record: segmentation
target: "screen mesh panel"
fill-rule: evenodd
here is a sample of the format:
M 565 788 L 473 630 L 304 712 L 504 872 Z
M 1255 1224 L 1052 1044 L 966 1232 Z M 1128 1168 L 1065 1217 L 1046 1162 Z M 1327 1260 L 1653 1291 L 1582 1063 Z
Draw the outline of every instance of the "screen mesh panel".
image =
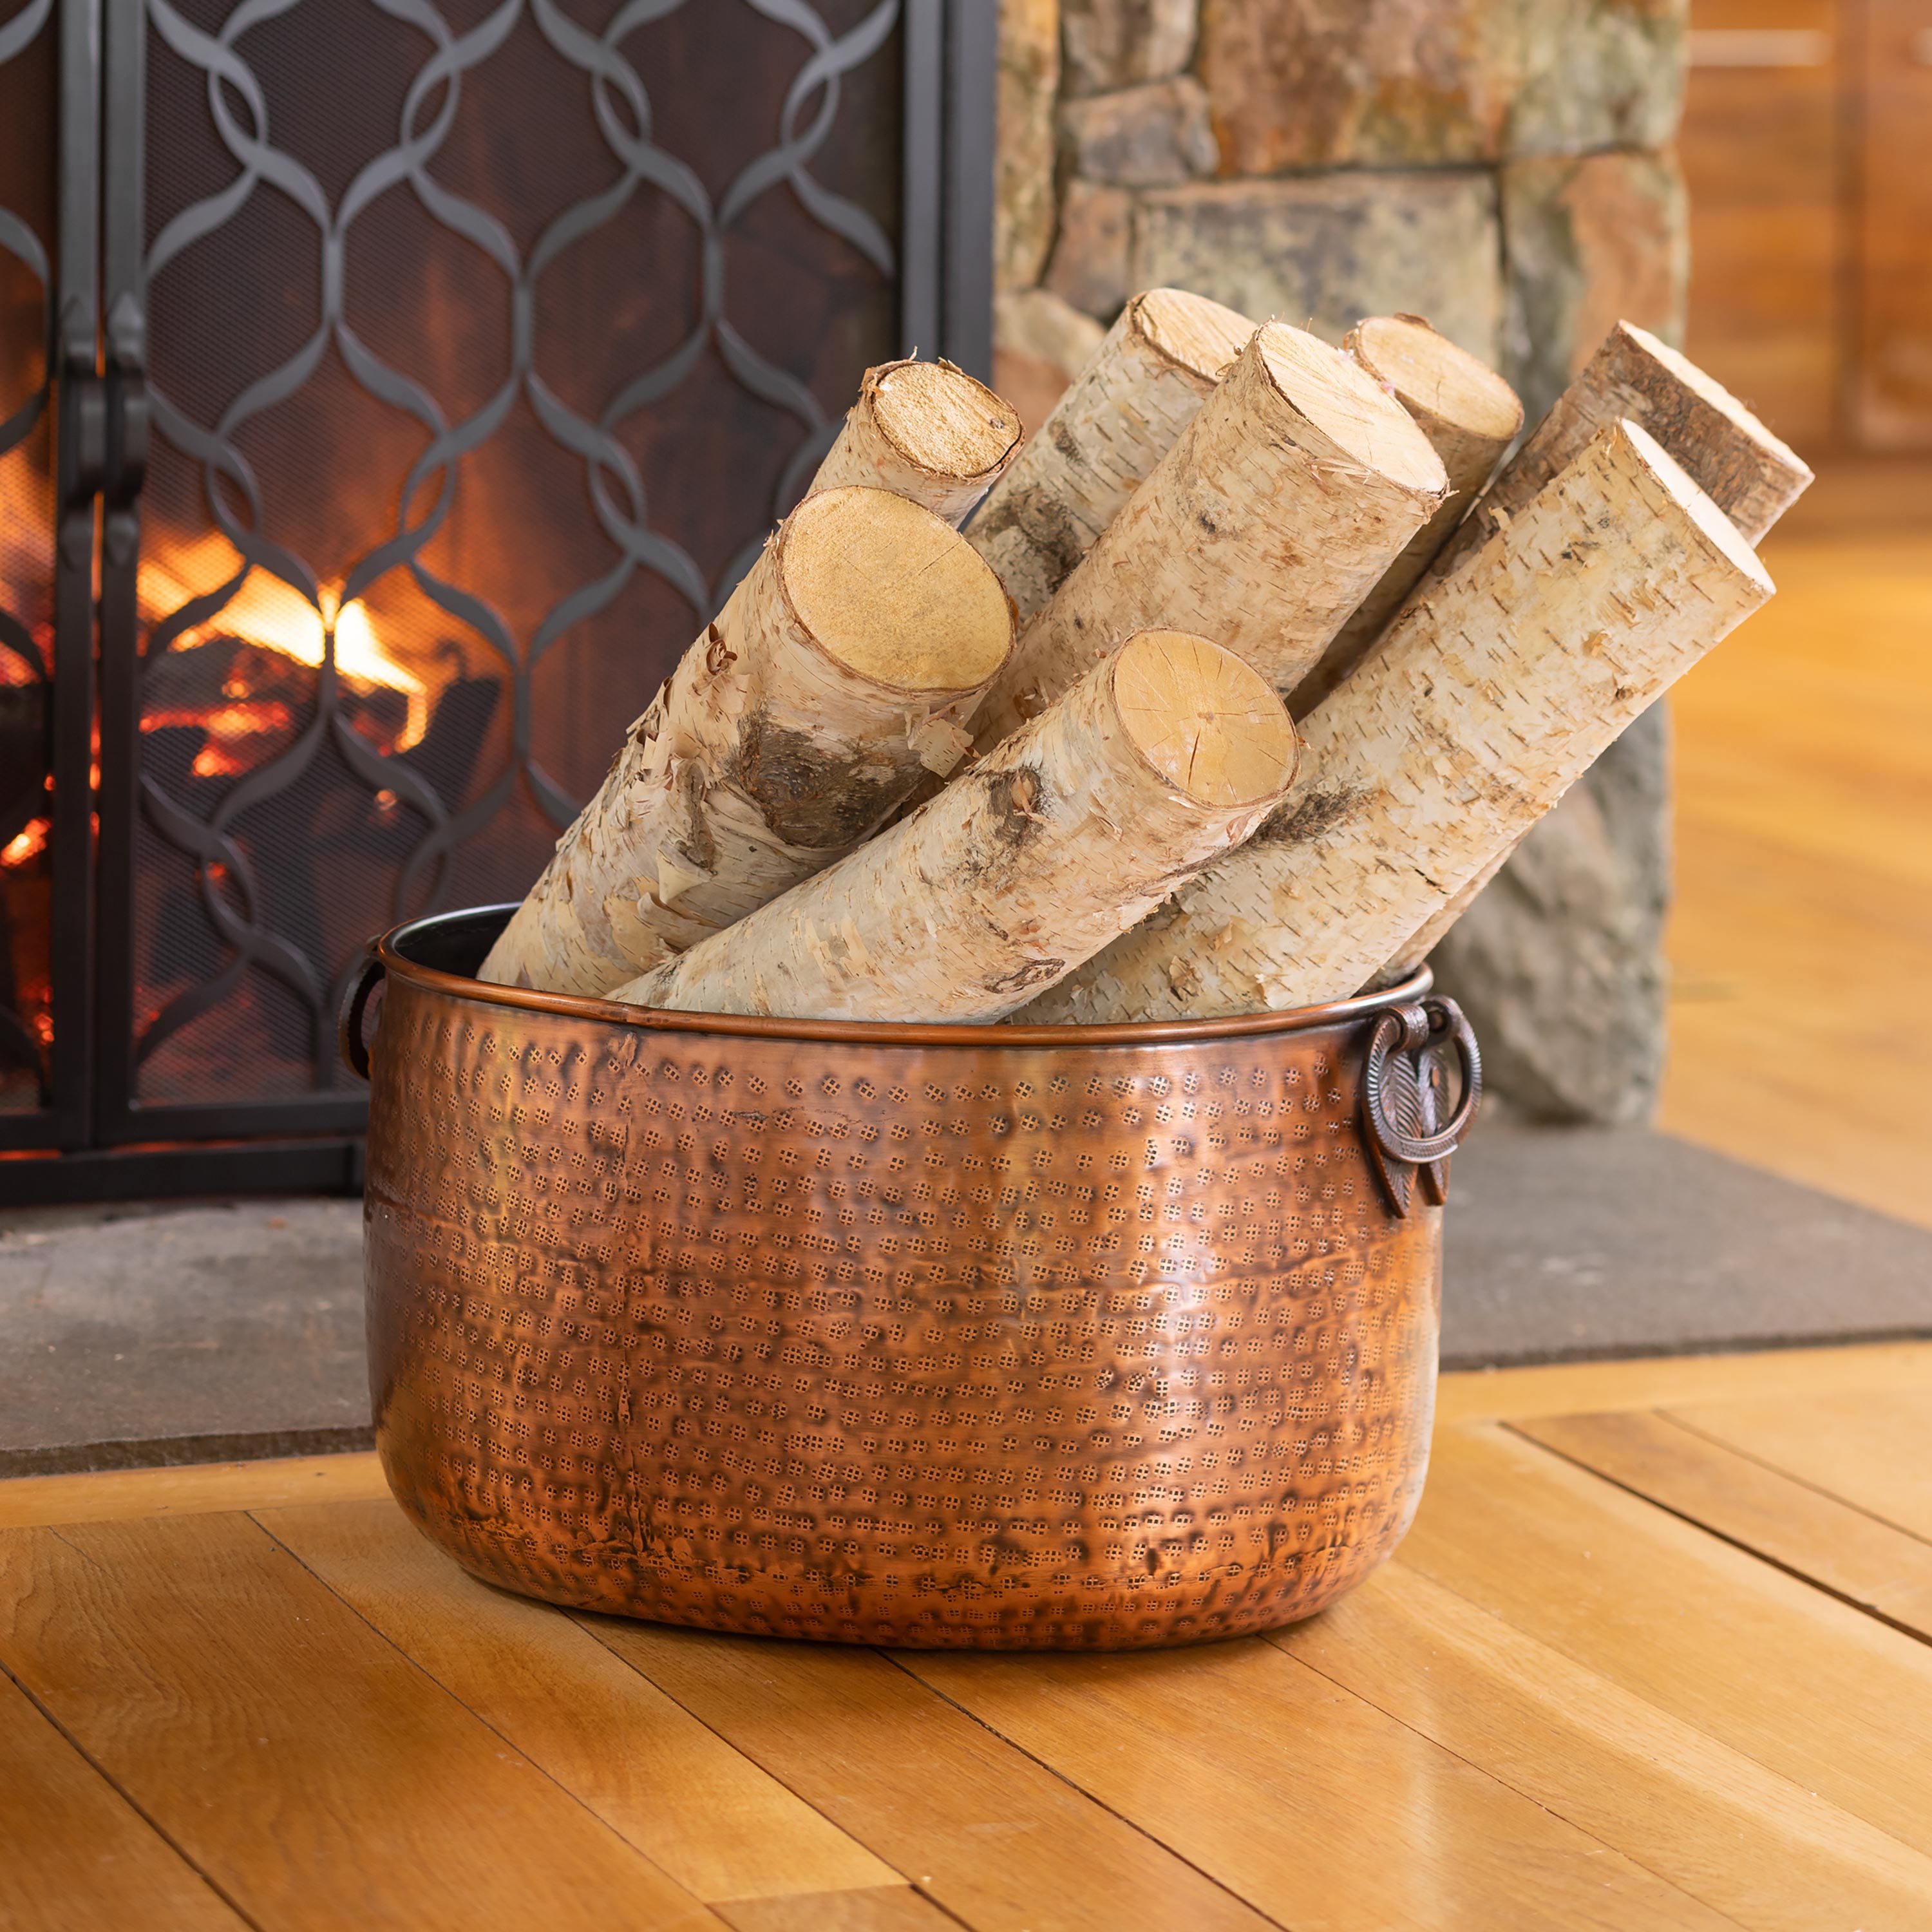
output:
M 302 1096 L 336 1082 L 331 1030 L 337 996 L 370 933 L 419 911 L 520 896 L 656 688 L 808 478 L 866 364 L 896 353 L 902 77 L 897 0 L 308 0 L 238 13 L 223 0 L 148 0 L 146 235 L 149 379 L 156 432 L 142 503 L 140 782 L 134 931 L 136 1095 L 142 1102 L 201 1103 Z
M 49 1104 L 52 1028 L 50 944 L 52 918 L 52 710 L 55 482 L 50 374 L 56 209 L 54 104 L 58 79 L 52 0 L 0 1 L 0 1113 L 33 1113 Z

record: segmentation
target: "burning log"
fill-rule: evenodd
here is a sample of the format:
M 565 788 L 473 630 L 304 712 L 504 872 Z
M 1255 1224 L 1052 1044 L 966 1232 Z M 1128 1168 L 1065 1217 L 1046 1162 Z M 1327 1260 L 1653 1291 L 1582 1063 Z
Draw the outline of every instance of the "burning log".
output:
M 1021 445 L 1022 430 L 1018 413 L 995 393 L 949 362 L 906 359 L 869 369 L 836 442 L 822 463 L 810 488 L 813 492 L 853 485 L 878 488 L 910 499 L 956 527 L 964 522 L 1010 464 Z
M 1306 775 L 1264 830 L 1026 1012 L 1028 1022 L 1201 1018 L 1330 1000 L 1352 994 L 1412 934 L 1522 835 L 1640 711 L 1772 593 L 1772 584 L 1734 525 L 1643 429 L 1625 422 L 1610 427 L 1447 578 L 1426 584 L 1370 657 L 1307 721 Z
M 930 511 L 898 494 L 844 487 L 810 496 L 794 513 L 628 734 L 600 791 L 560 842 L 555 856 L 484 962 L 483 979 L 557 992 L 602 994 L 754 910 L 849 851 L 885 820 L 924 772 L 950 770 L 968 746 L 961 724 L 1011 650 L 1012 616 L 997 579 L 962 538 Z
M 1397 316 L 1366 319 L 1349 332 L 1344 346 L 1366 372 L 1390 392 L 1417 423 L 1444 464 L 1450 491 L 1347 620 L 1289 699 L 1296 716 L 1305 716 L 1364 657 L 1415 583 L 1443 547 L 1523 424 L 1521 400 L 1501 378 L 1417 316 Z
M 1350 358 L 1303 332 L 1272 323 L 1258 332 L 1228 374 L 1022 638 L 974 721 L 976 746 L 988 751 L 1080 678 L 1123 637 L 1152 625 L 1173 625 L 1210 636 L 1252 664 L 1279 690 L 1291 689 L 1440 503 L 1448 483 L 1442 463 L 1408 415 Z
M 1240 658 L 1196 635 L 1160 630 L 1133 637 L 1039 717 L 914 815 L 782 898 L 618 991 L 616 998 L 673 1010 L 873 1020 L 992 1022 L 1054 982 L 1160 901 L 1180 878 L 1244 837 L 1280 798 L 1294 769 L 1297 740 L 1283 706 L 1264 681 Z
M 1086 367 L 982 504 L 967 533 L 1012 597 L 1022 626 L 1042 608 L 1179 436 L 1256 331 L 1252 321 L 1221 304 L 1176 289 L 1154 289 L 1130 302 Z

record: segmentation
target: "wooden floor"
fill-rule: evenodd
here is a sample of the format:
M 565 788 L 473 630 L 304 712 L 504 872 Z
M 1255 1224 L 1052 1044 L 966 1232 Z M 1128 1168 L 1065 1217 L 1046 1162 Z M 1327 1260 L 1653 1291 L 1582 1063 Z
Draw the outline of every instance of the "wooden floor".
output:
M 1932 462 L 1868 460 L 1823 465 L 1818 482 L 1764 547 L 1779 595 L 1678 687 L 1678 899 L 1670 941 L 1675 994 L 1661 1124 L 1688 1138 L 1895 1215 L 1932 1226 L 1932 1028 L 1924 1018 L 1932 973 Z
M 369 1457 L 18 1480 L 0 1486 L 0 1925 L 39 1932 L 166 1932 L 172 1928 L 740 1928 L 740 1932 L 909 1932 L 958 1923 L 992 1932 L 1594 1928 L 1922 1932 L 1932 1925 L 1932 1345 L 1514 1371 L 1446 1378 L 1426 1501 L 1396 1560 L 1328 1615 L 1273 1637 L 1123 1658 L 891 1654 L 728 1639 L 557 1612 L 472 1582 L 406 1526 Z

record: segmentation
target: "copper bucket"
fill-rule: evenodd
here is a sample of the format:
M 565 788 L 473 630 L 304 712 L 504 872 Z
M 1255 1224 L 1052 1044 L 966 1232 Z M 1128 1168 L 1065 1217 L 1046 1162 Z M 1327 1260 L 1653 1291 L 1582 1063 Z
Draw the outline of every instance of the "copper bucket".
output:
M 374 945 L 344 1008 L 344 1057 L 373 1080 L 364 1228 L 370 1367 L 380 1454 L 395 1496 L 429 1537 L 479 1577 L 554 1603 L 719 1630 L 898 1646 L 1101 1649 L 1186 1643 L 1274 1627 L 1321 1610 L 1391 1552 L 1419 1501 L 1432 1417 L 1446 1158 L 1473 1115 L 1480 1077 L 1468 1028 L 1422 973 L 1385 992 L 1306 1010 L 1207 1023 L 1074 1028 L 831 1024 L 668 1014 L 485 985 L 469 977 L 509 913 L 502 907 L 416 921 Z M 365 1007 L 386 981 L 373 1053 L 363 1043 Z M 1441 1126 L 1454 1060 L 1461 1060 L 1455 1118 Z

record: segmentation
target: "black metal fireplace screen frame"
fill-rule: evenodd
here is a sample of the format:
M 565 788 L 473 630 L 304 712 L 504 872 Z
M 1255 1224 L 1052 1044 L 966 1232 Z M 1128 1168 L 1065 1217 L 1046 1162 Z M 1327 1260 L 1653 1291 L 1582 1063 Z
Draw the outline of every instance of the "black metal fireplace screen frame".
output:
M 58 234 L 49 298 L 48 394 L 56 426 L 52 692 L 50 720 L 52 1028 L 46 1106 L 0 1115 L 0 1203 L 274 1187 L 304 1189 L 358 1185 L 364 1096 L 350 1085 L 280 1100 L 181 1106 L 137 1100 L 134 1032 L 134 886 L 140 760 L 137 574 L 150 421 L 143 221 L 148 0 L 34 0 L 6 22 L 17 40 L 37 15 L 58 34 Z M 902 47 L 902 227 L 895 240 L 900 336 L 905 349 L 935 352 L 984 376 L 991 363 L 993 107 L 997 10 L 991 0 L 886 0 L 868 20 L 890 16 Z

